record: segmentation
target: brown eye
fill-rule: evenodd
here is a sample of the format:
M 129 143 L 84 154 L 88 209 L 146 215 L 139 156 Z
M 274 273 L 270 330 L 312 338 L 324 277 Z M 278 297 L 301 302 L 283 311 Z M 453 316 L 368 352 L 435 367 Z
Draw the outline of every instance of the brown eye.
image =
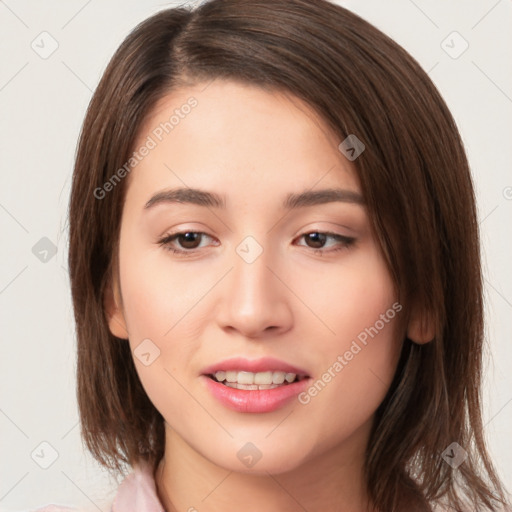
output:
M 313 232 L 314 233 L 309 233 L 305 235 L 304 234 L 306 242 L 308 246 L 316 249 L 321 248 L 323 247 L 326 241 L 327 236 L 325 233 Z
M 196 250 L 199 250 L 208 245 L 208 240 L 213 240 L 212 237 L 202 232 L 184 231 L 167 235 L 157 242 L 165 249 L 168 250 L 177 255 L 181 255 L 185 256 L 194 254 Z
M 356 240 L 355 238 L 329 232 L 312 232 L 301 235 L 299 239 L 305 239 L 305 244 L 299 244 L 299 245 L 313 249 L 315 253 L 322 254 L 333 253 L 340 250 L 345 249 L 353 245 Z
M 194 232 L 187 232 L 176 235 L 176 239 L 178 240 L 179 244 L 182 248 L 189 249 L 193 249 L 197 248 L 201 240 L 202 233 Z

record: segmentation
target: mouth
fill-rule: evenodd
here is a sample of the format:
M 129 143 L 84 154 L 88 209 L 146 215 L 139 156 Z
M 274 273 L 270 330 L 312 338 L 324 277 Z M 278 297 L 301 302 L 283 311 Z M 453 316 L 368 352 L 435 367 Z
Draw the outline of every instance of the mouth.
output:
M 205 375 L 213 380 L 226 386 L 232 388 L 244 390 L 267 390 L 289 385 L 308 378 L 308 375 L 281 371 L 266 371 L 254 373 L 254 372 L 239 370 L 221 370 Z
M 250 360 L 239 357 L 235 357 L 204 368 L 201 374 L 206 390 L 221 404 L 229 409 L 243 413 L 264 413 L 271 412 L 291 404 L 296 396 L 306 388 L 312 377 L 304 370 L 278 359 L 267 357 L 256 360 Z

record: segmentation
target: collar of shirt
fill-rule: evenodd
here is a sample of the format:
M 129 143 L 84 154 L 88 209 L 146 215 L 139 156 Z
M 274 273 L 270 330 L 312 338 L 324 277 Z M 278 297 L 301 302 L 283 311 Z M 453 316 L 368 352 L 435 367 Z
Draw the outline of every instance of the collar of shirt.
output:
M 155 480 L 151 469 L 148 464 L 143 463 L 133 469 L 133 472 L 128 475 L 123 481 L 119 487 L 112 506 L 112 512 L 165 512 L 157 494 Z

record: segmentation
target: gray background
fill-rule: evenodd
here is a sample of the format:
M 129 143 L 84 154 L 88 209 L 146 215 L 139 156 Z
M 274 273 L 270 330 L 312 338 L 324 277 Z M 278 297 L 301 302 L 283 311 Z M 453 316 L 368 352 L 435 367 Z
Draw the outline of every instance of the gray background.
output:
M 74 329 L 67 273 L 67 224 L 66 215 L 75 146 L 87 104 L 111 55 L 130 30 L 141 20 L 173 3 L 127 0 L 70 0 L 66 1 L 0 0 L 0 106 L 1 110 L 0 139 L 1 162 L 0 215 L 2 243 L 2 263 L 0 267 L 0 296 L 2 356 L 0 360 L 0 437 L 1 441 L 0 510 L 27 510 L 50 502 L 77 505 L 93 510 L 105 510 L 117 483 L 90 458 L 81 445 L 74 385 Z M 512 407 L 511 336 L 512 280 L 509 264 L 511 250 L 510 227 L 512 208 L 511 144 L 512 102 L 512 60 L 512 5 L 510 0 L 453 1 L 401 0 L 386 2 L 375 0 L 342 1 L 338 2 L 364 17 L 405 47 L 423 66 L 444 96 L 461 130 L 476 183 L 486 279 L 488 358 L 484 393 L 485 417 L 490 448 L 506 484 L 512 488 Z M 48 56 L 53 44 L 59 47 Z

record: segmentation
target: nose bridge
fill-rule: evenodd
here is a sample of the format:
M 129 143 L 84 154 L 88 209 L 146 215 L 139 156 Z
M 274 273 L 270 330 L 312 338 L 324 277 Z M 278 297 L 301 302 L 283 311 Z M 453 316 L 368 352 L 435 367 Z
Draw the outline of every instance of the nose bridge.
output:
M 248 336 L 256 336 L 269 327 L 282 328 L 291 321 L 291 315 L 286 298 L 285 289 L 269 268 L 273 268 L 276 264 L 273 251 L 266 247 L 252 236 L 246 236 L 235 249 L 233 261 L 233 268 L 228 278 L 226 294 L 222 300 L 222 311 L 219 318 L 224 327 L 228 326 L 236 329 Z
M 232 274 L 233 285 L 232 294 L 234 301 L 238 304 L 241 311 L 246 311 L 247 315 L 251 310 L 255 312 L 258 308 L 262 310 L 265 302 L 267 302 L 273 294 L 272 274 L 267 267 L 272 265 L 271 260 L 272 255 L 270 250 L 266 249 L 252 236 L 247 236 L 236 248 L 236 257 L 234 261 L 234 268 Z

